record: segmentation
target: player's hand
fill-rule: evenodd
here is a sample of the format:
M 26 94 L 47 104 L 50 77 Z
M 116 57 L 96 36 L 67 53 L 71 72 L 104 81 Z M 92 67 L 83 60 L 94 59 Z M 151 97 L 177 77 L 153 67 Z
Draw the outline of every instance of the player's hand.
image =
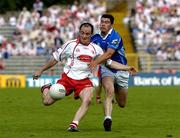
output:
M 38 71 L 34 73 L 33 76 L 33 80 L 36 80 L 41 76 L 42 72 L 40 71 Z
M 137 74 L 137 69 L 135 68 L 136 67 L 130 66 L 129 71 L 130 75 L 134 76 L 135 75 Z
M 88 66 L 92 71 L 98 64 L 97 65 L 96 61 L 92 60 Z

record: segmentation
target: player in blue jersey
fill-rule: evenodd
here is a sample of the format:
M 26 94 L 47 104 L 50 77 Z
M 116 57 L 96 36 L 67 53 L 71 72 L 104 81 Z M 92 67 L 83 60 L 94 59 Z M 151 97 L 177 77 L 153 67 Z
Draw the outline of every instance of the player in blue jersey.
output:
M 101 66 L 101 67 L 102 86 L 103 86 L 105 91 L 104 112 L 105 117 L 104 119 L 104 123 L 103 123 L 105 131 L 111 131 L 112 119 L 111 115 L 112 113 L 112 101 L 115 93 L 115 97 L 117 102 L 120 107 L 125 107 L 127 95 L 128 93 L 128 86 L 129 72 L 120 70 L 113 69 L 109 67 Z M 125 56 L 125 51 L 122 38 L 121 37 L 113 28 L 114 19 L 113 15 L 105 14 L 101 16 L 100 25 L 100 32 L 99 34 L 95 34 L 92 38 L 92 42 L 96 43 L 98 45 L 104 50 L 104 54 L 100 56 L 96 59 L 91 62 L 89 66 L 92 69 L 98 65 L 104 62 L 108 59 L 111 59 L 124 65 L 128 64 L 127 63 L 127 60 Z

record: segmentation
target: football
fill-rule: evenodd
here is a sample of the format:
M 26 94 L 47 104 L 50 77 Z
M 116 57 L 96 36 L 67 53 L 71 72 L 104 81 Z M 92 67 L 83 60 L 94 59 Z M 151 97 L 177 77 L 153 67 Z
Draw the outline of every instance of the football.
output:
M 61 99 L 65 97 L 66 91 L 64 86 L 60 84 L 54 84 L 50 87 L 49 92 L 50 96 L 54 99 L 56 100 Z

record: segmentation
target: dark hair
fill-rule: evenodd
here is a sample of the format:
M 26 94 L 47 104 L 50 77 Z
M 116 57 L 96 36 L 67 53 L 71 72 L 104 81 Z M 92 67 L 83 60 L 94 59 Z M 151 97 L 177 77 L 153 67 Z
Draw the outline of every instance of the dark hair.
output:
M 91 34 L 93 34 L 94 30 L 94 29 L 93 25 L 87 22 L 88 23 L 82 23 L 79 28 L 81 31 L 81 29 L 83 26 L 86 27 L 91 27 Z
M 112 15 L 108 14 L 104 14 L 100 17 L 102 18 L 106 18 L 110 19 L 111 24 L 115 23 L 114 22 L 114 17 Z

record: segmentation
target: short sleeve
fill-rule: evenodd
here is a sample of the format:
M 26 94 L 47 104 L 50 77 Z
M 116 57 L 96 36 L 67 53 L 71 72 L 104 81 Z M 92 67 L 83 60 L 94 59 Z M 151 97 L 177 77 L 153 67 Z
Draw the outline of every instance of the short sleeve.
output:
M 65 58 L 67 58 L 68 52 L 69 51 L 70 53 L 69 45 L 68 47 L 69 42 L 68 42 L 63 45 L 62 46 L 62 47 L 57 50 L 54 52 L 53 53 L 53 57 L 56 59 L 54 60 L 61 61 Z
M 116 38 L 112 40 L 111 40 L 109 44 L 108 43 L 108 48 L 111 48 L 116 50 L 119 46 L 121 39 Z
M 63 50 L 64 49 L 60 48 L 59 49 L 54 52 L 53 51 L 53 56 L 56 61 L 61 61 L 61 60 L 60 56 Z

